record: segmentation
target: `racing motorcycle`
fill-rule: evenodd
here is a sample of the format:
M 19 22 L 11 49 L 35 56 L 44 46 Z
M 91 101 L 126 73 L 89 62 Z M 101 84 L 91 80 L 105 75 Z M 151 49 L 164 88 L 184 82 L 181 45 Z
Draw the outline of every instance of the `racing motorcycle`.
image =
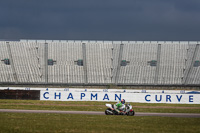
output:
M 129 104 L 123 105 L 122 109 L 123 108 L 124 109 L 119 111 L 121 112 L 119 113 L 114 109 L 114 105 L 112 104 L 106 104 L 107 108 L 108 107 L 105 111 L 105 114 L 108 115 L 121 115 L 134 116 L 135 113 L 133 109 L 132 110 L 132 106 Z

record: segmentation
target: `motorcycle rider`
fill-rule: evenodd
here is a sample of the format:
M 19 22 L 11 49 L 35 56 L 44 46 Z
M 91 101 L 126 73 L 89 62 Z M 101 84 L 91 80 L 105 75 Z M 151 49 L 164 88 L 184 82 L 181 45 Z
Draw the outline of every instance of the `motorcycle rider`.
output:
M 123 99 L 114 105 L 114 109 L 119 113 L 123 111 L 125 109 L 125 105 L 123 104 L 125 104 L 125 100 Z

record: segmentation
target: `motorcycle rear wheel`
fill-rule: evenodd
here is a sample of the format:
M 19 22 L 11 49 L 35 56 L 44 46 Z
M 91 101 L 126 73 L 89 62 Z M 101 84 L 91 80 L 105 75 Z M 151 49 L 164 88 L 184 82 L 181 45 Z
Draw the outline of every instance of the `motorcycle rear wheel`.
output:
M 105 110 L 105 113 L 106 115 L 114 115 L 108 112 L 108 111 L 113 111 L 112 110 L 108 108 L 108 109 Z M 109 110 L 107 111 L 107 110 Z

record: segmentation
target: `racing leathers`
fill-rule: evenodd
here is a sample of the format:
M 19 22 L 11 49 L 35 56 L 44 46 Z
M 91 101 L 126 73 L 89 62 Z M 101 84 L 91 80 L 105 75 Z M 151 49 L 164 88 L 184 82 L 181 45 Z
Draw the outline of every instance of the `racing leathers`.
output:
M 125 110 L 125 105 L 120 102 L 119 102 L 115 104 L 114 105 L 114 109 L 119 113 Z

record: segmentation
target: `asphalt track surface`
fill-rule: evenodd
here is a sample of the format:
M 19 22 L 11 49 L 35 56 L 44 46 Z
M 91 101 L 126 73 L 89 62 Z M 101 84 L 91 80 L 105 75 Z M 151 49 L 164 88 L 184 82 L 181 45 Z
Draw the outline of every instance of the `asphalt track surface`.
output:
M 105 115 L 105 113 L 104 112 L 94 111 L 65 111 L 43 110 L 24 110 L 8 109 L 0 109 L 0 112 L 5 112 L 9 113 L 7 112 L 14 113 L 51 113 L 68 114 L 79 114 L 96 115 Z M 200 114 L 190 113 L 149 113 L 137 112 L 136 111 L 135 116 L 153 116 L 170 117 L 189 117 L 200 118 Z

